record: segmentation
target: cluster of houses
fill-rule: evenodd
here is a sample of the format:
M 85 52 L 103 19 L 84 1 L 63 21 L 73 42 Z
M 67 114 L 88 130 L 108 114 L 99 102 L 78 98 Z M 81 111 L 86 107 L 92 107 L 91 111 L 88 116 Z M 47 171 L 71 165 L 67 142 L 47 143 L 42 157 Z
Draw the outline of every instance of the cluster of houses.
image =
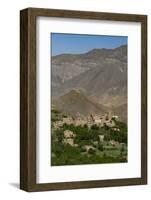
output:
M 78 145 L 79 144 L 75 144 L 74 141 L 75 133 L 74 135 L 73 131 L 67 130 L 64 131 L 64 136 L 63 143 L 68 144 L 72 146 L 77 147 Z M 119 144 L 119 142 L 112 140 L 111 139 L 108 143 L 113 146 L 118 146 Z M 89 149 L 96 149 L 91 145 L 84 145 L 84 147 L 88 153 Z M 99 135 L 99 138 L 100 142 L 104 142 L 104 135 Z
M 109 126 L 110 127 L 114 127 L 115 125 L 115 121 L 113 120 L 118 118 L 118 116 L 114 115 L 110 112 L 109 112 L 104 115 L 97 115 L 92 114 L 88 116 L 83 116 L 79 114 L 79 116 L 75 117 L 77 118 L 69 116 L 63 117 L 61 118 L 63 119 L 53 122 L 53 124 L 52 124 L 55 129 L 56 127 L 56 129 L 61 127 L 65 124 L 69 125 L 74 124 L 76 126 L 82 125 L 81 126 L 87 125 L 90 129 L 92 125 L 96 125 L 100 127 L 104 126 L 105 125 Z
M 65 130 L 64 133 L 64 138 L 63 142 L 66 144 L 68 144 L 72 146 L 76 146 L 74 147 L 78 146 L 78 145 L 74 143 L 74 139 L 75 135 L 72 131 L 68 130 Z
M 64 138 L 63 143 L 68 144 L 72 146 L 77 147 L 78 145 L 79 144 L 75 144 L 74 141 L 75 134 L 71 131 L 69 130 L 65 130 L 64 133 Z M 95 148 L 91 145 L 86 145 L 84 146 L 87 152 L 88 151 L 89 151 L 90 148 L 94 149 Z
M 52 126 L 56 129 L 60 128 L 65 124 L 69 125 L 74 124 L 72 125 L 77 126 L 81 125 L 82 127 L 87 124 L 88 128 L 91 128 L 92 125 L 96 125 L 100 127 L 106 125 L 110 127 L 114 130 L 118 132 L 119 131 L 121 131 L 117 128 L 113 126 L 115 126 L 115 120 L 113 120 L 118 118 L 118 116 L 114 115 L 110 112 L 109 112 L 103 115 L 94 115 L 92 114 L 88 116 L 83 116 L 79 114 L 77 117 L 74 117 L 66 115 L 62 115 L 62 117 L 60 117 L 60 120 L 52 122 Z M 65 130 L 63 134 L 64 134 L 64 136 L 63 143 L 68 144 L 72 146 L 76 147 L 79 145 L 74 143 L 74 137 L 76 136 L 74 132 L 73 134 L 73 131 L 67 130 Z M 95 148 L 91 145 L 85 145 L 86 151 L 89 151 L 90 148 Z M 104 142 L 104 135 L 99 135 L 99 138 L 100 142 Z M 111 145 L 118 145 L 117 142 L 113 141 L 110 141 Z

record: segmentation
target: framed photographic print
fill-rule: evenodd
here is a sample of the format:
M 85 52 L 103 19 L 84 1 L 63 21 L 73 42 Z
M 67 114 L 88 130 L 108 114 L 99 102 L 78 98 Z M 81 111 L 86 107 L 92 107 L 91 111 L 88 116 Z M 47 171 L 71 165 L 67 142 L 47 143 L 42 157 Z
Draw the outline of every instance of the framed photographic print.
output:
M 20 174 L 20 188 L 26 191 L 37 191 L 71 189 L 116 186 L 134 185 L 147 184 L 147 15 L 108 13 L 80 11 L 28 8 L 20 11 L 20 101 Z

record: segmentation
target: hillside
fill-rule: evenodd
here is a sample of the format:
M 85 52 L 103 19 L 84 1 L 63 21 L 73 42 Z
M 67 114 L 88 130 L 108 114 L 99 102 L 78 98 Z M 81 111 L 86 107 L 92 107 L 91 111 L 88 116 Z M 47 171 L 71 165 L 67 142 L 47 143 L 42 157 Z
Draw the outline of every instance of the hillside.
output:
M 108 106 L 112 106 L 112 105 L 116 106 L 126 102 L 122 102 L 126 99 L 127 91 L 127 85 L 126 68 L 125 64 L 123 65 L 118 61 L 114 59 L 110 60 L 108 59 L 98 66 L 87 71 L 67 81 L 58 88 L 58 92 L 61 94 L 65 93 L 71 90 L 72 89 L 81 89 L 86 95 L 94 97 L 100 104 L 105 104 Z
M 65 112 L 74 113 L 78 111 L 85 115 L 90 112 L 95 113 L 104 111 L 103 107 L 108 109 L 106 110 L 112 110 L 120 116 L 122 120 L 126 121 L 127 109 L 127 49 L 127 44 L 114 49 L 93 49 L 87 53 L 81 54 L 64 54 L 52 57 L 52 66 L 52 98 L 57 99 L 54 104 L 57 104 L 57 107 Z
M 69 114 L 73 116 L 83 115 L 96 114 L 104 114 L 106 111 L 107 113 L 107 108 L 104 106 L 98 104 L 90 100 L 90 99 L 80 92 L 75 90 L 71 90 L 70 92 L 53 101 L 53 104 L 56 109 L 62 112 Z
M 120 118 L 120 120 L 126 123 L 127 121 L 127 103 L 125 104 L 123 104 L 113 108 L 113 112 L 117 114 L 115 115 L 118 115 Z
M 91 51 L 81 54 L 63 54 L 55 56 L 54 55 L 51 59 L 52 67 L 52 74 L 61 78 L 62 79 L 67 80 L 74 77 L 75 76 L 101 64 L 103 60 L 104 61 L 110 59 L 115 59 L 123 63 L 127 63 L 127 45 L 123 45 L 123 46 L 113 49 L 92 49 Z M 64 74 L 64 78 L 63 76 Z

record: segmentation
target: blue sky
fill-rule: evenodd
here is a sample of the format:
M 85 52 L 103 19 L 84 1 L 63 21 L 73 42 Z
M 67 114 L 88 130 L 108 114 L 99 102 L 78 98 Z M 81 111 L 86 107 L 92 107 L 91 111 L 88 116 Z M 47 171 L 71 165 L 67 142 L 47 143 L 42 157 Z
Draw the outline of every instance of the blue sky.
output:
M 78 54 L 87 52 L 95 48 L 105 48 L 110 49 L 118 47 L 122 45 L 127 44 L 128 40 L 128 37 L 126 36 L 107 36 L 93 35 L 73 34 L 55 33 L 51 33 L 51 39 L 52 43 L 51 46 L 52 56 L 69 53 L 70 54 Z

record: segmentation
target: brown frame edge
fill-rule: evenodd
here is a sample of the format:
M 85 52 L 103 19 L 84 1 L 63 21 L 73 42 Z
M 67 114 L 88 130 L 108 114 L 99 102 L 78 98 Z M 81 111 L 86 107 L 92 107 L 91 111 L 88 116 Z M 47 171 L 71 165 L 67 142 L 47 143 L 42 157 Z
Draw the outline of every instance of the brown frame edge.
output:
M 140 185 L 147 184 L 147 16 L 145 15 L 125 14 L 113 13 L 91 12 L 83 11 L 61 10 L 50 9 L 32 8 L 28 8 L 20 11 L 20 189 L 31 192 L 32 191 L 62 190 L 67 189 L 71 189 L 94 188 L 102 187 L 117 186 Z M 36 181 L 36 16 L 55 17 L 77 18 L 82 19 L 105 20 L 119 21 L 138 22 L 142 23 L 141 24 L 141 50 L 142 48 L 141 57 L 141 178 L 136 178 L 104 180 L 93 180 L 87 181 L 51 183 L 37 184 Z

